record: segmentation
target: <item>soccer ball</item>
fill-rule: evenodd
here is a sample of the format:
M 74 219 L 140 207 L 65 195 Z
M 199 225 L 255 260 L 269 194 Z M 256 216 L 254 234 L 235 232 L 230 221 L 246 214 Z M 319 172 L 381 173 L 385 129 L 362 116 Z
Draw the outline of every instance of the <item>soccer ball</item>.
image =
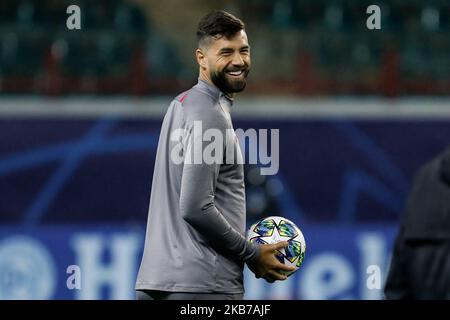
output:
M 275 256 L 280 262 L 291 266 L 300 267 L 304 259 L 306 248 L 304 237 L 300 229 L 291 221 L 283 217 L 275 216 L 270 216 L 259 221 L 252 225 L 249 230 L 247 236 L 247 240 L 253 243 L 262 244 L 272 244 L 283 241 L 288 241 L 288 247 L 277 250 Z M 284 275 L 289 276 L 296 271 L 289 272 L 280 270 Z

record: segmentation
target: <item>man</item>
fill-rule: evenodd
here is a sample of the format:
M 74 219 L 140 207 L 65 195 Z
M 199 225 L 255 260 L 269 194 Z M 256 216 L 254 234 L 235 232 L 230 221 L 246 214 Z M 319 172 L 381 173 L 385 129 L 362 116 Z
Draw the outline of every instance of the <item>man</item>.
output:
M 245 189 L 241 150 L 233 128 L 230 114 L 235 94 L 244 90 L 251 64 L 250 49 L 243 22 L 225 11 L 213 11 L 201 19 L 197 30 L 198 46 L 196 57 L 199 67 L 199 81 L 194 87 L 176 97 L 172 102 L 163 121 L 155 163 L 144 252 L 136 284 L 137 299 L 243 299 L 243 268 L 245 262 L 256 276 L 265 278 L 269 282 L 287 279 L 279 270 L 291 271 L 295 269 L 284 265 L 275 258 L 275 251 L 287 246 L 287 242 L 258 246 L 247 242 L 245 238 Z M 198 155 L 203 155 L 207 145 L 202 133 L 211 129 L 220 132 L 223 139 L 220 145 L 220 160 L 231 154 L 233 161 L 198 161 Z M 202 131 L 196 130 L 200 124 Z
M 385 295 L 387 299 L 450 299 L 450 147 L 448 149 L 427 163 L 418 172 L 406 208 L 406 213 L 396 240 L 390 268 L 385 288 Z

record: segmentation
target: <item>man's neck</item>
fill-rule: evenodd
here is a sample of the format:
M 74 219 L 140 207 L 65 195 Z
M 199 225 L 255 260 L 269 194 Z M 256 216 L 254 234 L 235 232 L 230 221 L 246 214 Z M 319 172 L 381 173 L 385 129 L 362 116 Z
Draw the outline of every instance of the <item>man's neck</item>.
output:
M 199 79 L 204 81 L 213 86 L 215 86 L 215 85 L 212 81 L 209 76 L 208 76 L 202 72 L 200 72 L 199 77 Z M 228 97 L 230 100 L 234 100 L 235 94 L 236 93 L 224 93 L 224 95 Z

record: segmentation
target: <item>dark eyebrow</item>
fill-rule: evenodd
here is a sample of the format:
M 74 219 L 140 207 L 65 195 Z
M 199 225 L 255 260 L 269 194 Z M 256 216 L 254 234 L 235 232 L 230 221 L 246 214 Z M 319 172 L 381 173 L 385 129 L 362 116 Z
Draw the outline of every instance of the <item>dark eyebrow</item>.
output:
M 224 47 L 226 48 L 222 48 L 219 50 L 219 54 L 224 53 L 233 52 L 234 50 L 235 49 L 228 47 Z M 248 45 L 246 45 L 238 49 L 241 50 L 246 49 L 250 49 L 250 46 Z
M 235 50 L 233 48 L 225 47 L 227 48 L 221 48 L 219 51 L 219 55 L 220 53 L 231 52 Z

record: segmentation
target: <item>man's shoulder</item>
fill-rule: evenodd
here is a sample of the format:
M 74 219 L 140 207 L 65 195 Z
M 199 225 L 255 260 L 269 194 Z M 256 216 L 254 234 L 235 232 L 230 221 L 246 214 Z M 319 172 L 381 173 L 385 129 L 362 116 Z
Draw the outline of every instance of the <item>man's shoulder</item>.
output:
M 176 101 L 182 104 L 183 104 L 188 95 L 193 88 L 186 90 L 180 93 L 176 96 L 175 97 L 173 100 L 174 101 Z
M 229 128 L 229 124 L 225 115 L 217 100 L 209 94 L 197 89 L 198 88 L 194 87 L 178 95 L 174 100 L 177 105 L 176 107 L 183 115 L 185 125 L 189 126 L 190 125 L 197 121 L 201 121 L 204 129 L 209 128 L 213 128 L 224 129 Z
M 214 97 L 207 92 L 204 91 L 196 85 L 191 88 L 177 95 L 173 100 L 180 103 L 184 107 L 185 107 L 187 111 L 189 106 L 191 110 L 192 109 L 197 108 L 214 107 L 218 102 L 218 97 Z

